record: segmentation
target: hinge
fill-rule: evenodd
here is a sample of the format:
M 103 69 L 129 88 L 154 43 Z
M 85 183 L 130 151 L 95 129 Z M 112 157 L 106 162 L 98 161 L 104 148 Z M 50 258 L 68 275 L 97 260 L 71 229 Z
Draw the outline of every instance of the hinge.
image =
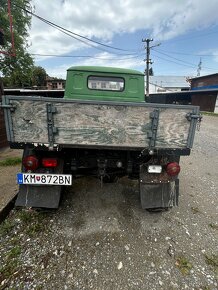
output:
M 48 132 L 49 150 L 53 150 L 54 149 L 54 145 L 55 137 L 54 135 L 58 133 L 58 129 L 54 126 L 54 120 L 53 116 L 56 112 L 57 114 L 57 109 L 53 104 L 49 103 L 46 104 L 47 110 L 47 118 Z
M 149 149 L 151 149 L 155 148 L 156 139 L 158 126 L 159 120 L 159 109 L 155 109 L 154 111 L 150 113 L 151 124 L 151 128 L 150 129 L 147 133 L 147 138 L 150 139 L 149 144 Z
M 10 109 L 11 112 L 15 111 L 16 107 L 15 105 L 9 104 L 4 104 L 0 103 L 0 108 L 5 109 Z
M 191 122 L 193 120 L 195 120 L 197 123 L 197 128 L 198 132 L 200 130 L 200 126 L 202 118 L 202 116 L 199 112 L 199 114 L 197 114 L 193 112 L 190 113 L 190 112 L 186 114 L 186 119 Z

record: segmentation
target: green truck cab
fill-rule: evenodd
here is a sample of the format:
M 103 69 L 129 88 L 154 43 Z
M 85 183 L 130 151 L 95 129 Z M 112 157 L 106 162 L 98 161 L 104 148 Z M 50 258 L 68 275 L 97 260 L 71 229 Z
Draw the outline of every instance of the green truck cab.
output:
M 54 208 L 58 207 L 63 186 L 70 185 L 74 179 L 83 176 L 93 176 L 99 179 L 102 185 L 106 182 L 114 182 L 119 178 L 126 176 L 131 179 L 138 179 L 141 204 L 143 209 L 156 210 L 163 210 L 178 204 L 179 188 L 180 156 L 190 154 L 193 143 L 196 126 L 200 120 L 199 107 L 179 105 L 146 103 L 144 91 L 144 75 L 138 71 L 126 69 L 103 67 L 80 66 L 68 68 L 65 95 L 63 99 L 31 96 L 3 96 L 2 105 L 4 109 L 8 140 L 11 148 L 24 149 L 21 172 L 17 176 L 19 191 L 15 206 Z
M 92 100 L 102 101 L 125 102 L 144 102 L 145 98 L 144 89 L 144 74 L 138 71 L 129 69 L 124 69 L 108 67 L 103 67 L 79 66 L 70 67 L 67 71 L 67 76 L 65 92 L 64 98 L 67 99 Z

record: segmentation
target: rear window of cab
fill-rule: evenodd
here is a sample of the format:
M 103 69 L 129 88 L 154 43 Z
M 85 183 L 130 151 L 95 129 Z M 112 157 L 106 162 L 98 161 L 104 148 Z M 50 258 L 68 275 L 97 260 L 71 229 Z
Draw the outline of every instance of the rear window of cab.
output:
M 91 90 L 96 90 L 115 91 L 119 91 L 119 92 L 123 91 L 125 86 L 125 82 L 123 78 L 119 77 L 113 77 L 95 76 L 89 76 L 88 79 L 88 88 Z

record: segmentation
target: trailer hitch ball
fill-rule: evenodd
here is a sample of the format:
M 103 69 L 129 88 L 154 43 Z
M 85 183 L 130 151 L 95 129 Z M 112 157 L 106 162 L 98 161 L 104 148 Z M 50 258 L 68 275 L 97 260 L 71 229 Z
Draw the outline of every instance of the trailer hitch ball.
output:
M 150 150 L 149 151 L 149 155 L 154 155 L 154 150 L 152 149 Z

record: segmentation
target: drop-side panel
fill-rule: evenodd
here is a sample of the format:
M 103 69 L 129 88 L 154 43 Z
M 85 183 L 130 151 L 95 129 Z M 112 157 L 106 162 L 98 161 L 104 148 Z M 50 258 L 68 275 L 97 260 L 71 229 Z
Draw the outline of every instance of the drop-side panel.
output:
M 49 144 L 48 131 L 48 120 L 46 104 L 51 104 L 55 109 L 52 115 L 53 119 L 54 132 L 53 139 L 55 144 L 83 146 L 85 145 L 121 148 L 148 148 L 150 145 L 150 137 L 153 129 L 151 115 L 154 110 L 158 111 L 159 116 L 157 129 L 155 135 L 155 148 L 170 148 L 181 149 L 190 147 L 187 142 L 190 137 L 190 126 L 191 122 L 186 119 L 187 113 L 194 113 L 198 112 L 198 107 L 154 104 L 130 103 L 90 102 L 85 102 L 32 97 L 17 97 L 7 96 L 7 103 L 10 103 L 15 109 L 10 111 L 11 117 L 10 133 L 14 136 L 12 142 L 29 143 Z M 195 130 L 191 130 L 192 135 Z

